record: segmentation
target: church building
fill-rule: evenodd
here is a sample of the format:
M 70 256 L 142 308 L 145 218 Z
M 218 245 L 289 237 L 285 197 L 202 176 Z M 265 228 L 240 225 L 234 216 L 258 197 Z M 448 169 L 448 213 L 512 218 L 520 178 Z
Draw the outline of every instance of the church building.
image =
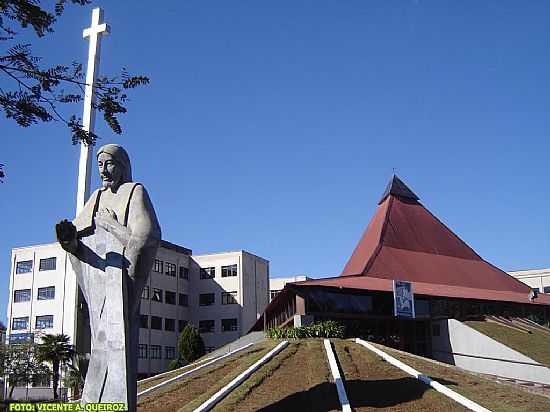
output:
M 486 261 L 421 204 L 418 196 L 397 177 L 393 175 L 365 232 L 339 276 L 288 284 L 270 303 L 252 330 L 323 320 L 339 320 L 347 325 L 349 333 L 425 356 L 432 356 L 432 341 L 440 320 L 449 319 L 463 320 L 480 318 L 486 315 L 526 317 L 530 315 L 546 320 L 550 318 L 550 295 L 536 293 L 528 286 Z M 393 281 L 407 281 L 411 283 L 414 295 L 415 316 L 412 320 L 394 317 Z

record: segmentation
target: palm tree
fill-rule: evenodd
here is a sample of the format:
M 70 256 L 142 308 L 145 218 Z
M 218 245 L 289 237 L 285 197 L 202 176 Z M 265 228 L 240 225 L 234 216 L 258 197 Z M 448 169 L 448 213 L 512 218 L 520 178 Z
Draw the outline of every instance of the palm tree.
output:
M 60 374 L 60 366 L 66 363 L 73 358 L 75 351 L 73 347 L 69 342 L 70 340 L 69 336 L 62 334 L 52 335 L 48 334 L 43 336 L 42 337 L 42 342 L 38 344 L 37 343 L 35 357 L 40 362 L 46 362 L 52 364 L 52 375 L 54 400 L 58 400 L 58 394 L 57 392 Z

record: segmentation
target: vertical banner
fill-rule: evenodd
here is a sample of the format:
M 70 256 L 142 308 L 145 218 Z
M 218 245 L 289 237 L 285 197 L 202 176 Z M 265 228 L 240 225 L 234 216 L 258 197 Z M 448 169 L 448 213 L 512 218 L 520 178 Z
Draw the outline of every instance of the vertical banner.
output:
M 411 318 L 415 318 L 414 297 L 412 286 L 412 282 L 401 281 L 397 280 L 393 280 L 394 306 L 394 315 L 397 317 Z

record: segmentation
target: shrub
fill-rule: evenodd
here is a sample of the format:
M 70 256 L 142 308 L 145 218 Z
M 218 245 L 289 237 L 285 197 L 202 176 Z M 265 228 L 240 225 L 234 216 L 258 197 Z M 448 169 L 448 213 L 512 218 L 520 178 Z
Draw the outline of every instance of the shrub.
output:
M 345 326 L 335 321 L 323 321 L 311 325 L 299 327 L 286 327 L 288 328 L 275 327 L 268 329 L 266 333 L 269 338 L 276 339 L 292 339 L 315 338 L 343 338 L 345 335 Z
M 199 358 L 205 354 L 205 347 L 199 332 L 193 325 L 187 324 L 181 332 L 178 338 L 178 351 L 181 359 L 189 363 L 190 363 Z

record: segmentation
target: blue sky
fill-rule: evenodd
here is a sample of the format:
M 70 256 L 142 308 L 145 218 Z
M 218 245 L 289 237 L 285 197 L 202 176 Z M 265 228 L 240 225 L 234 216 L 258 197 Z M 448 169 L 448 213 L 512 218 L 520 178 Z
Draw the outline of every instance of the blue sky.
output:
M 103 7 L 113 33 L 103 41 L 101 72 L 113 73 L 121 67 L 150 76 L 150 86 L 133 92 L 128 114 L 122 117 L 124 135 L 115 137 L 98 118 L 97 129 L 102 143 L 117 142 L 127 147 L 133 162 L 134 178 L 144 183 L 153 199 L 166 240 L 188 247 L 197 253 L 245 249 L 271 260 L 271 275 L 305 274 L 316 277 L 338 275 L 369 221 L 393 169 L 418 194 L 424 204 L 486 259 L 506 270 L 550 266 L 548 163 L 550 122 L 550 64 L 548 19 L 550 4 L 544 2 L 348 1 L 237 1 L 170 1 L 156 7 L 149 2 L 94 2 Z M 0 187 L 0 290 L 0 316 L 4 320 L 8 295 L 11 247 L 54 241 L 54 223 L 74 215 L 78 153 L 63 125 L 51 124 L 23 129 L 2 117 L 0 121 L 0 163 L 5 163 L 8 177 Z M 80 35 L 91 19 L 91 7 L 70 7 L 56 26 L 56 32 L 41 40 L 27 36 L 46 63 L 86 61 L 87 43 Z M 6 79 L 0 78 L 0 87 L 8 87 Z M 99 182 L 94 168 L 94 187 Z

